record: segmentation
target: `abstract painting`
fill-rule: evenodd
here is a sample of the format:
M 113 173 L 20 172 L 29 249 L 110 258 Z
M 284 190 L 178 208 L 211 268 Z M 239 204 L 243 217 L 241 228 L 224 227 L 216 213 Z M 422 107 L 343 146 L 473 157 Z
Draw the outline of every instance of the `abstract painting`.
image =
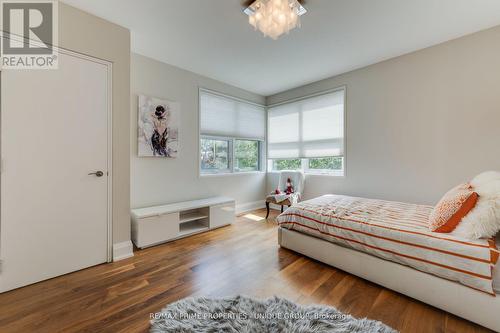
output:
M 180 109 L 179 103 L 143 95 L 139 95 L 138 102 L 138 155 L 141 156 L 176 158 L 178 153 L 178 136 Z

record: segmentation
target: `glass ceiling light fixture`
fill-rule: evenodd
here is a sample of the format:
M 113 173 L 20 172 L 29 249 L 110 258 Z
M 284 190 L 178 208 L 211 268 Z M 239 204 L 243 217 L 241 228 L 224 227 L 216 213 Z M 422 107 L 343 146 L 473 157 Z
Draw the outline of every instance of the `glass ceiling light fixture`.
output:
M 298 26 L 300 27 L 300 16 L 304 15 L 307 11 L 298 0 L 256 0 L 243 11 L 249 16 L 249 22 L 256 30 L 260 30 L 263 34 L 275 40 L 284 33 L 287 33 Z

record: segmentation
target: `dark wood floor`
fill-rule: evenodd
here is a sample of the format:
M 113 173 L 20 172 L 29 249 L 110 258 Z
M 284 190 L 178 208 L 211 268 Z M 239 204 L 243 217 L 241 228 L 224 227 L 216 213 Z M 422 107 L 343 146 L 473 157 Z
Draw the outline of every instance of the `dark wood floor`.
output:
M 158 311 L 167 304 L 188 296 L 225 296 L 239 294 L 265 298 L 276 294 L 304 304 L 316 303 L 328 304 L 357 317 L 366 317 L 379 320 L 402 332 L 490 332 L 481 327 L 369 282 L 277 246 L 277 227 L 273 221 L 275 211 L 268 221 L 258 218 L 265 216 L 265 210 L 260 210 L 252 214 L 239 217 L 234 225 L 137 252 L 133 258 L 110 264 L 105 264 L 56 278 L 0 295 L 0 332 L 134 332 L 148 332 L 150 314 Z

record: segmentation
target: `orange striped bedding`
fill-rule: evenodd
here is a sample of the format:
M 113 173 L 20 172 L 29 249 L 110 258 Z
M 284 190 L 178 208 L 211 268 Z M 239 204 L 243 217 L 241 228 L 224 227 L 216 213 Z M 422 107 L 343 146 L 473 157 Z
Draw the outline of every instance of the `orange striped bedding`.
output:
M 311 235 L 351 248 L 418 269 L 490 294 L 495 295 L 492 284 L 492 269 L 498 259 L 498 252 L 493 239 L 465 240 L 452 235 L 432 232 L 428 229 L 428 220 L 433 207 L 429 206 L 336 195 L 327 195 L 301 202 L 289 208 L 276 219 L 281 227 Z

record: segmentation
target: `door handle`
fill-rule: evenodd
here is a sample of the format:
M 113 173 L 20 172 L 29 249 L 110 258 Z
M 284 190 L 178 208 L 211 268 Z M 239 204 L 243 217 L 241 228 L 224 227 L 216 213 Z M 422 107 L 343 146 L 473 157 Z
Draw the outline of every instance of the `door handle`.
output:
M 93 173 L 89 173 L 88 175 L 95 175 L 97 177 L 101 177 L 105 174 L 101 171 L 97 171 Z

